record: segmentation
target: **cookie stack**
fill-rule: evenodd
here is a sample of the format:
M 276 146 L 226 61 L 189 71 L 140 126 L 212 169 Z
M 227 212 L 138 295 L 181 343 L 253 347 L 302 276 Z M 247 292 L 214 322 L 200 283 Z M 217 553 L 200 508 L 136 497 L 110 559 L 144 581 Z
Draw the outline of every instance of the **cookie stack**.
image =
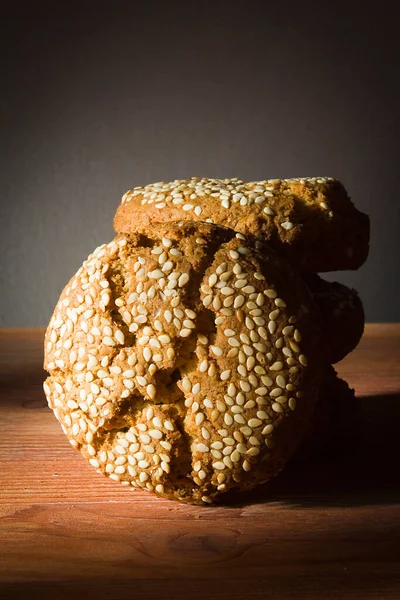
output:
M 364 318 L 362 305 L 355 291 L 319 278 L 318 272 L 359 268 L 368 255 L 369 218 L 354 207 L 341 183 L 329 177 L 249 182 L 233 179 L 193 178 L 135 188 L 124 195 L 114 220 L 117 238 L 93 251 L 63 291 L 49 324 L 45 342 L 45 367 L 50 374 L 44 385 L 47 399 L 71 444 L 100 472 L 127 486 L 143 488 L 158 495 L 194 503 L 210 503 L 228 490 L 248 490 L 276 475 L 298 450 L 306 452 L 320 443 L 321 435 L 335 428 L 336 402 L 344 413 L 351 410 L 353 394 L 331 367 L 356 346 L 363 332 Z

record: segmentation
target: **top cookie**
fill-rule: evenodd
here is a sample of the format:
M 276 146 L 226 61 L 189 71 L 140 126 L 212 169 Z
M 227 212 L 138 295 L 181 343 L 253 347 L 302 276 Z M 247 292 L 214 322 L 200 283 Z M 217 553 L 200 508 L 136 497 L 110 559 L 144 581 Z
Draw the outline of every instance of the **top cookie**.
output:
M 114 219 L 114 228 L 118 233 L 146 232 L 153 224 L 184 220 L 208 222 L 226 226 L 238 232 L 263 239 L 305 272 L 319 272 L 359 268 L 367 258 L 369 246 L 369 217 L 356 209 L 342 184 L 334 178 L 316 178 L 272 179 L 255 182 L 245 182 L 239 179 L 213 179 L 193 177 L 189 179 L 155 183 L 128 191 L 123 197 Z

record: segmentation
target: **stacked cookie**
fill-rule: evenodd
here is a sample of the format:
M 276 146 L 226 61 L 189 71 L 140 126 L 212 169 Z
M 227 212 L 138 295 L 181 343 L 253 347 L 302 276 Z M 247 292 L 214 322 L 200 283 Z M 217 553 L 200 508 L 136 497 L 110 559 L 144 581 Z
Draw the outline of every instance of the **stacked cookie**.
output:
M 209 503 L 227 490 L 252 488 L 278 473 L 299 447 L 313 447 L 322 429 L 331 430 L 332 407 L 339 396 L 344 409 L 352 403 L 352 393 L 330 367 L 354 348 L 362 335 L 364 320 L 362 305 L 356 293 L 342 285 L 325 282 L 316 272 L 358 268 L 368 256 L 369 218 L 355 209 L 342 185 L 334 179 L 307 179 L 275 180 L 247 183 L 237 179 L 218 180 L 194 178 L 136 188 L 125 195 L 113 221 L 118 237 L 94 250 L 63 291 L 45 335 L 45 368 L 51 373 L 44 385 L 48 401 L 72 445 L 79 450 L 98 471 L 128 486 L 139 487 L 163 496 L 196 503 Z

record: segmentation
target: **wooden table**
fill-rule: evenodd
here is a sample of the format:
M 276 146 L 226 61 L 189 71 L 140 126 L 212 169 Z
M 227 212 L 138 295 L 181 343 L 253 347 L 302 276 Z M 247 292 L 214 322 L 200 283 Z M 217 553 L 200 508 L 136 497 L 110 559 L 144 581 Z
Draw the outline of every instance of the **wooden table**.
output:
M 0 598 L 78 599 L 107 598 L 238 600 L 301 598 L 400 598 L 400 325 L 369 325 L 358 349 L 337 367 L 341 375 L 347 378 L 362 399 L 361 422 L 362 438 L 357 448 L 328 462 L 315 462 L 290 468 L 265 487 L 225 507 L 192 507 L 155 498 L 143 492 L 129 490 L 98 475 L 70 446 L 46 404 L 42 389 L 42 330 L 5 330 L 1 333 L 0 470 Z

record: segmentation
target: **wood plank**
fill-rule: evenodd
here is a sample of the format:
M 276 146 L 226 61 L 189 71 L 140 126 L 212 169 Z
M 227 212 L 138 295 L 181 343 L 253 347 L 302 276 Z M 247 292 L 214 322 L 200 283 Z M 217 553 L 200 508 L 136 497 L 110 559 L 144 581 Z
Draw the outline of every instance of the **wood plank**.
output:
M 400 325 L 368 325 L 360 347 L 340 364 L 338 369 L 362 399 L 360 443 L 353 449 L 329 461 L 290 466 L 274 480 L 252 493 L 231 498 L 228 506 L 192 507 L 152 497 L 144 492 L 130 490 L 98 475 L 69 445 L 47 405 L 41 387 L 44 374 L 41 368 L 43 330 L 3 330 L 0 334 L 0 598 L 126 598 L 205 598 L 209 599 L 314 598 L 323 594 L 327 598 L 400 598 L 400 502 L 398 424 L 400 420 Z

